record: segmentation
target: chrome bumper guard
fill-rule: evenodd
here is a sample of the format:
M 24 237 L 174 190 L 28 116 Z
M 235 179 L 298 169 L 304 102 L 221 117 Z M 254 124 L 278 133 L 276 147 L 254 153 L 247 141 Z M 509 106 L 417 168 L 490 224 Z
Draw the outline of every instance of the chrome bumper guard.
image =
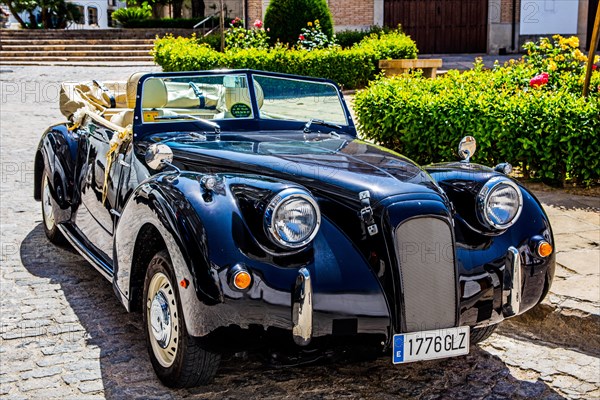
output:
M 519 313 L 521 306 L 522 276 L 521 261 L 519 251 L 514 247 L 512 246 L 508 248 L 506 258 L 505 273 L 510 271 L 511 279 L 506 287 L 508 291 L 507 301 L 504 308 L 504 316 L 508 317 L 516 315 Z
M 313 314 L 312 291 L 312 285 L 309 271 L 305 268 L 301 268 L 296 279 L 293 295 L 292 320 L 293 326 L 292 332 L 294 341 L 297 345 L 305 346 L 310 343 L 312 336 Z

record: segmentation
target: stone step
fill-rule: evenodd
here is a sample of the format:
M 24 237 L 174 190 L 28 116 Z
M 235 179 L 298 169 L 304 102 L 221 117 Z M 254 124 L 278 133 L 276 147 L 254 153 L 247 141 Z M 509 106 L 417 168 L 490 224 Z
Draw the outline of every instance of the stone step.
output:
M 69 44 L 47 45 L 3 45 L 1 48 L 2 51 L 11 52 L 31 52 L 42 51 L 46 52 L 57 51 L 69 52 L 76 51 L 134 51 L 139 50 L 148 51 L 153 48 L 153 44 L 116 44 L 93 44 L 92 45 L 80 44 L 75 45 Z
M 9 62 L 13 65 L 27 65 L 21 63 L 34 62 L 51 62 L 55 61 L 66 62 L 90 62 L 94 61 L 103 62 L 121 61 L 130 62 L 139 61 L 150 62 L 154 59 L 150 56 L 108 56 L 104 57 L 84 56 L 86 57 L 78 56 L 73 57 L 69 56 L 60 57 L 60 56 L 30 57 L 18 57 L 4 58 L 0 59 L 0 64 L 4 64 Z
M 46 45 L 109 45 L 113 44 L 130 45 L 152 45 L 155 39 L 47 39 L 39 40 L 17 39 L 7 39 L 5 40 L 0 40 L 0 46 L 4 47 L 9 45 L 13 46 L 16 45 L 31 46 Z
M 0 50 L 0 58 L 9 58 L 28 57 L 32 58 L 47 57 L 66 57 L 70 58 L 75 57 L 88 57 L 92 56 L 107 58 L 118 57 L 141 56 L 150 56 L 149 49 L 138 50 L 119 51 L 109 50 L 85 50 L 63 51 L 10 51 Z
M 189 29 L 169 28 L 158 28 L 156 29 L 99 29 L 77 30 L 18 30 L 6 29 L 0 30 L 0 42 L 4 39 L 16 39 L 20 38 L 41 39 L 48 39 L 52 38 L 63 39 L 74 38 L 72 39 L 89 38 L 103 38 L 118 39 L 116 38 L 133 39 L 137 38 L 146 39 L 153 39 L 156 35 L 163 36 L 169 32 L 176 36 L 189 36 L 195 32 L 200 32 Z
M 35 61 L 37 60 L 22 61 L 0 60 L 0 67 L 11 67 L 42 66 L 58 66 L 81 67 L 140 67 L 157 66 L 151 61 L 124 61 L 120 60 L 100 61 Z

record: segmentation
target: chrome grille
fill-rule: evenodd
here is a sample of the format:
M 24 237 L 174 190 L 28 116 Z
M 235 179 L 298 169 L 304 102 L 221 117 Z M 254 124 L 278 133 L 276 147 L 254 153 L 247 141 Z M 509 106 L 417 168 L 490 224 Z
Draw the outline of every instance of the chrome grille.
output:
M 454 252 L 451 229 L 448 223 L 439 218 L 429 217 L 417 217 L 409 220 L 397 226 L 395 231 L 396 249 L 399 265 L 404 303 L 404 328 L 407 332 L 411 332 L 456 326 L 456 284 L 454 260 Z

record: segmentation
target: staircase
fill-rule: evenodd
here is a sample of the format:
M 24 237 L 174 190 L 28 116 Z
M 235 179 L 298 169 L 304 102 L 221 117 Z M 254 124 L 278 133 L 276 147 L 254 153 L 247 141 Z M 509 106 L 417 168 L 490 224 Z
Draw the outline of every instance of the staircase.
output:
M 167 33 L 172 33 L 177 36 L 191 36 L 192 30 L 162 29 L 121 29 L 75 30 L 23 30 L 1 29 L 0 34 L 0 65 L 78 65 L 97 66 L 128 65 L 133 66 L 154 65 L 150 51 L 153 47 L 154 37 L 163 36 Z

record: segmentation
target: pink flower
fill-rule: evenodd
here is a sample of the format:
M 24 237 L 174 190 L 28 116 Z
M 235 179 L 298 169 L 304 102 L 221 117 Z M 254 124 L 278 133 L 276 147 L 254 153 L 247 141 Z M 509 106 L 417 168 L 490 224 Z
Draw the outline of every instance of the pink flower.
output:
M 301 34 L 299 36 L 299 40 L 304 41 L 305 40 L 305 36 Z
M 257 19 L 257 21 L 256 19 L 253 25 L 255 28 L 260 29 L 263 27 L 263 22 L 261 20 Z
M 544 85 L 548 83 L 549 78 L 549 74 L 545 72 L 544 73 L 534 76 L 530 81 L 530 86 L 533 87 L 539 87 Z

